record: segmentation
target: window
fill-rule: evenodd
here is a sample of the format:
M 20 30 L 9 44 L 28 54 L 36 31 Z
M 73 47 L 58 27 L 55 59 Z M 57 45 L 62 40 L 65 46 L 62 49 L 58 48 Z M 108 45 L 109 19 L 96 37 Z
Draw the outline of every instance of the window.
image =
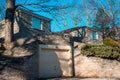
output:
M 32 20 L 32 28 L 39 29 L 40 29 L 40 28 L 41 24 L 40 26 L 41 22 L 40 19 L 33 17 Z
M 93 39 L 97 39 L 97 32 L 93 31 L 92 33 L 92 37 Z

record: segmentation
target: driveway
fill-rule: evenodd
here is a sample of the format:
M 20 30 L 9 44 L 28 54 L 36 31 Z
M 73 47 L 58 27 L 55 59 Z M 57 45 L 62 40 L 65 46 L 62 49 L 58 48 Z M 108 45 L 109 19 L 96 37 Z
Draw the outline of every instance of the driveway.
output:
M 45 79 L 48 80 L 120 80 L 120 79 L 116 78 L 54 78 L 50 79 Z

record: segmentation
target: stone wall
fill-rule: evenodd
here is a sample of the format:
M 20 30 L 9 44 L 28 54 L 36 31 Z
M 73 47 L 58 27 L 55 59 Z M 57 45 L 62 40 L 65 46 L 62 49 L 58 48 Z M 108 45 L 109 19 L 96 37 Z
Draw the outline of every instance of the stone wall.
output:
M 8 53 L 9 50 L 4 51 L 4 53 L 2 54 L 9 56 L 12 54 L 14 60 L 12 61 L 18 61 L 17 64 L 13 62 L 8 65 L 5 69 L 3 69 L 0 75 L 0 79 L 3 80 L 1 79 L 14 80 L 37 80 L 38 76 L 38 69 L 39 59 L 38 61 L 39 56 L 39 52 L 38 47 L 39 49 L 38 45 L 43 44 L 47 44 L 64 45 L 69 45 L 69 44 L 68 40 L 61 36 L 57 35 L 49 35 L 37 36 L 35 38 L 34 33 L 36 35 L 37 31 L 34 32 L 34 31 L 30 29 L 24 28 L 23 24 L 21 22 L 20 26 L 21 24 L 20 29 L 21 30 L 17 32 L 20 32 L 15 34 L 16 39 L 17 40 L 13 43 L 17 46 L 12 49 L 12 53 Z M 0 65 L 1 67 L 2 65 L 0 63 Z M 34 34 L 32 34 L 33 32 Z M 1 60 L 0 62 L 1 63 Z
M 44 35 L 38 36 L 38 41 L 39 39 L 42 43 L 43 41 L 43 44 L 50 44 L 63 45 L 70 45 L 70 41 L 69 37 L 61 36 L 63 35 L 54 34 L 50 34 L 48 35 Z
M 120 62 L 119 62 L 115 60 L 101 59 L 103 58 L 89 57 L 83 56 L 80 52 L 81 47 L 85 44 L 81 43 L 74 42 L 74 57 L 75 61 L 74 59 L 75 67 L 74 65 L 75 69 L 75 76 L 78 77 L 82 77 L 84 78 L 89 77 L 94 78 L 98 77 L 99 78 L 120 78 Z M 62 37 L 58 35 L 48 35 L 45 37 L 46 36 L 42 37 L 41 36 L 41 40 L 46 43 L 43 44 L 49 44 L 64 45 L 70 45 L 69 42 L 69 40 Z
M 15 47 L 12 48 L 12 52 L 10 54 L 9 50 L 5 50 L 2 54 L 5 56 L 10 56 L 14 58 L 5 58 L 6 60 L 3 60 L 2 62 L 0 58 L 0 68 L 7 62 L 5 61 L 8 60 L 13 61 L 8 64 L 10 65 L 4 66 L 6 67 L 1 70 L 0 70 L 1 74 L 0 75 L 0 80 L 5 80 L 3 79 L 8 80 L 33 80 L 38 78 L 38 53 L 39 55 L 38 48 L 38 42 L 37 44 L 35 35 L 39 32 L 40 33 L 42 32 L 27 28 L 24 24 L 25 23 L 19 22 L 20 23 L 15 22 L 14 24 L 15 24 L 14 32 L 15 36 L 14 34 L 15 41 L 12 43 L 15 44 Z M 4 27 L 0 29 L 1 31 L 1 35 L 0 33 L 1 38 L 3 38 L 5 34 L 4 29 Z M 19 24 L 19 28 L 18 26 Z
M 8 50 L 7 50 L 2 53 L 3 54 L 3 58 L 2 56 L 0 57 L 4 59 L 5 60 L 1 61 L 3 59 L 0 59 L 0 70 L 1 68 L 5 63 L 9 63 L 1 70 L 0 71 L 1 72 L 0 76 L 0 80 L 37 80 L 38 76 L 38 52 L 39 54 L 38 49 L 38 44 L 35 42 L 29 42 L 31 43 L 27 43 L 23 45 L 14 47 L 13 49 L 12 47 L 12 55 L 11 57 L 11 53 L 7 53 L 10 51 Z M 9 56 L 7 57 L 4 56 Z M 10 62 L 7 62 L 8 61 Z
M 74 52 L 74 63 L 75 75 L 76 77 L 87 78 L 118 78 L 119 80 L 120 76 L 120 63 L 119 61 L 106 59 L 94 57 L 89 57 L 83 56 L 80 52 L 81 48 L 84 44 L 85 43 L 74 42 L 74 48 L 73 46 Z M 67 38 L 63 36 L 57 35 L 48 35 L 44 36 L 38 38 L 43 42 L 45 43 L 43 44 L 49 44 L 64 45 L 69 45 L 70 47 L 70 40 Z
M 89 57 L 83 56 L 80 52 L 81 46 L 85 45 L 80 43 L 74 43 L 76 44 L 74 45 L 79 47 L 75 49 L 74 57 L 75 59 L 75 73 L 76 77 L 80 77 L 87 78 L 85 77 L 90 78 L 97 78 L 95 77 L 100 78 L 118 78 L 119 80 L 120 76 L 120 63 L 119 61 L 106 59 L 94 57 Z
M 70 42 L 69 38 L 60 35 L 54 34 L 50 34 L 52 35 L 47 35 L 37 36 L 35 39 L 32 35 L 30 39 L 23 38 L 21 37 L 16 43 L 20 45 L 23 49 L 19 48 L 21 47 L 16 47 L 16 48 L 12 50 L 15 51 L 15 54 L 19 54 L 18 55 L 22 53 L 24 54 L 27 53 L 34 53 L 34 55 L 29 58 L 23 58 L 24 62 L 25 63 L 18 64 L 14 64 L 14 66 L 12 68 L 8 66 L 2 72 L 0 76 L 0 79 L 16 80 L 26 80 L 26 79 L 30 80 L 34 80 L 38 78 L 38 53 L 39 55 L 38 49 L 38 45 L 41 44 L 46 44 L 63 45 L 69 45 L 70 47 Z M 74 52 L 75 74 L 76 77 L 85 77 L 83 78 L 89 77 L 93 78 L 94 77 L 98 77 L 102 78 L 106 77 L 111 78 L 120 78 L 120 62 L 119 62 L 115 60 L 101 59 L 103 58 L 89 57 L 83 56 L 80 52 L 81 47 L 85 44 L 81 43 L 76 43 L 75 41 L 74 45 L 73 50 L 74 48 Z M 6 77 L 7 75 L 7 79 Z M 24 44 L 26 45 L 23 45 Z

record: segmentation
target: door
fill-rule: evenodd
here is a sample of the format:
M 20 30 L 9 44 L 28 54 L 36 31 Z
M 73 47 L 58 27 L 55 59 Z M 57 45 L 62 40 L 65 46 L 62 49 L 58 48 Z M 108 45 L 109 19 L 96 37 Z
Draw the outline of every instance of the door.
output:
M 69 73 L 69 63 L 68 65 L 69 59 L 69 51 L 70 49 L 63 47 L 59 47 L 51 45 L 47 46 L 49 45 L 46 45 L 42 46 L 44 45 L 40 46 L 40 50 L 39 55 L 40 53 L 39 58 L 39 77 L 41 78 L 45 78 L 58 77 L 66 75 L 70 74 Z

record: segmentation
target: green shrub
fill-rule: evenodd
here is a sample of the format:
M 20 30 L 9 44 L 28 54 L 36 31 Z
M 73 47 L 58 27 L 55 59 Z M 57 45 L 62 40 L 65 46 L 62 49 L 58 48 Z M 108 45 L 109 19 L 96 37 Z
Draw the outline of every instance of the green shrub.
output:
M 111 59 L 115 59 L 120 61 L 120 48 L 119 47 L 115 47 L 103 45 L 94 45 L 86 44 L 83 48 L 82 46 L 81 52 L 82 54 L 88 56 L 92 56 L 104 58 Z
M 118 46 L 118 42 L 109 37 L 107 37 L 103 39 L 104 46 L 105 45 L 116 47 Z

